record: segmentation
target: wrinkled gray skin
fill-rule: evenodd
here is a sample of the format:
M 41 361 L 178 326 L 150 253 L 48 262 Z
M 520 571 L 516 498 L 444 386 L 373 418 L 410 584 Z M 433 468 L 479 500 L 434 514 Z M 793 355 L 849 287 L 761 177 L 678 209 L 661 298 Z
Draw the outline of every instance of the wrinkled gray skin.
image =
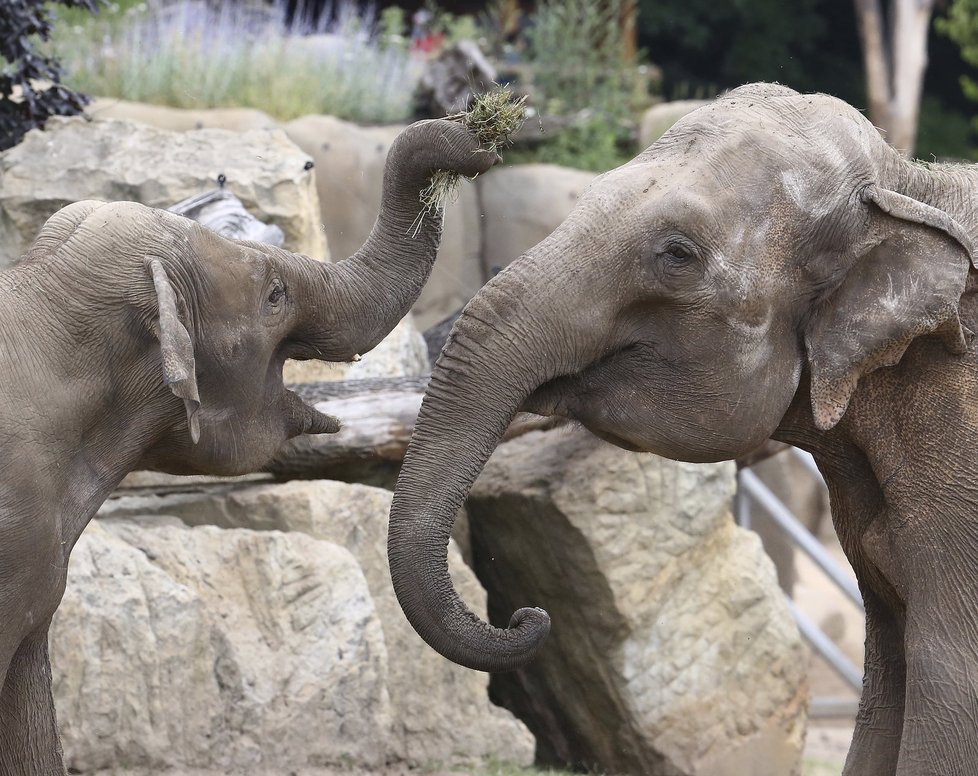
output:
M 227 240 L 180 216 L 130 203 L 79 202 L 51 216 L 21 264 L 0 274 L 0 776 L 47 776 L 64 773 L 52 699 L 47 643 L 48 626 L 64 592 L 69 551 L 98 507 L 129 470 L 146 467 L 174 473 L 236 474 L 255 470 L 269 460 L 284 441 L 299 434 L 337 431 L 338 422 L 303 404 L 281 381 L 285 358 L 346 361 L 373 348 L 409 310 L 430 272 L 441 233 L 441 216 L 425 214 L 415 236 L 420 194 L 435 169 L 452 169 L 469 176 L 486 171 L 499 157 L 483 150 L 459 124 L 433 120 L 412 125 L 393 143 L 386 167 L 381 214 L 361 251 L 335 266 L 260 244 Z
M 396 593 L 411 623 L 433 647 L 456 662 L 484 670 L 505 670 L 527 663 L 543 645 L 550 619 L 539 609 L 519 610 L 507 629 L 489 628 L 460 602 L 446 573 L 446 547 L 454 515 L 517 409 L 572 418 L 618 446 L 698 463 L 738 457 L 772 436 L 812 452 L 829 484 L 835 525 L 864 595 L 868 628 L 864 688 L 846 776 L 978 774 L 978 362 L 970 331 L 977 331 L 972 238 L 978 236 L 978 167 L 926 167 L 902 160 L 858 111 L 835 99 L 757 83 L 741 88 L 690 114 L 635 160 L 596 179 L 562 226 L 490 282 L 467 306 L 437 362 L 392 506 L 389 553 Z

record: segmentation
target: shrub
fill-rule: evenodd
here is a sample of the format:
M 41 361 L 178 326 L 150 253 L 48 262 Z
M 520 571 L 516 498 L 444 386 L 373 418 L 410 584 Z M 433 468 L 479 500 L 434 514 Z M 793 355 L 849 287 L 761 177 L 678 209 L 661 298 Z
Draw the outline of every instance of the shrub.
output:
M 17 145 L 29 129 L 43 126 L 47 119 L 54 115 L 70 115 L 80 113 L 88 99 L 61 84 L 62 68 L 54 57 L 40 53 L 37 48 L 38 40 L 47 41 L 51 34 L 51 20 L 44 0 L 0 0 L 0 150 Z M 53 0 L 67 6 L 75 6 L 93 14 L 96 9 L 95 0 Z
M 603 171 L 622 164 L 634 154 L 636 103 L 647 99 L 638 67 L 624 60 L 624 42 L 620 22 L 625 0 L 611 0 L 601 4 L 583 0 L 542 0 L 528 32 L 529 45 L 528 58 L 532 68 L 533 88 L 542 99 L 540 107 L 544 113 L 571 118 L 571 124 L 530 154 L 522 153 L 516 156 L 521 161 L 542 161 L 596 171 Z
M 322 113 L 365 123 L 400 122 L 410 117 L 413 93 L 421 66 L 411 58 L 403 46 L 393 45 L 377 33 L 377 20 L 371 12 L 359 12 L 351 2 L 341 4 L 332 23 L 307 36 L 285 26 L 282 10 L 265 16 L 243 13 L 240 6 L 226 3 L 216 10 L 208 4 L 187 0 L 154 13 L 144 3 L 123 8 L 116 6 L 98 23 L 66 25 L 54 41 L 69 73 L 70 83 L 93 94 L 184 108 L 255 107 L 285 121 L 309 113 Z

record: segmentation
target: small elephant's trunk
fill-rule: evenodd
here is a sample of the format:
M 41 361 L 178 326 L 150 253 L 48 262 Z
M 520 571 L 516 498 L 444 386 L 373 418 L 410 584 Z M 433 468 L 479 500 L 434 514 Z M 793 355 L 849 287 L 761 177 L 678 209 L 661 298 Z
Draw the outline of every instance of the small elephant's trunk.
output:
M 494 151 L 484 149 L 461 123 L 444 120 L 416 122 L 398 135 L 391 147 L 386 162 L 380 211 L 366 242 L 352 257 L 337 264 L 321 264 L 324 295 L 322 302 L 311 307 L 297 334 L 321 360 L 348 361 L 376 346 L 408 312 L 420 294 L 433 266 L 442 234 L 442 211 L 428 208 L 422 202 L 423 192 L 430 184 L 433 173 L 439 170 L 455 171 L 469 178 L 485 172 L 500 158 Z

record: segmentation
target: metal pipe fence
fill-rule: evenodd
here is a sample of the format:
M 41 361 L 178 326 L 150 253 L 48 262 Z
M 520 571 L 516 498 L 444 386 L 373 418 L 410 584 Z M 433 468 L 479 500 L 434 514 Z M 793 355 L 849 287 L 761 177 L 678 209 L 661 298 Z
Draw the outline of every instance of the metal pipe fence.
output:
M 773 492 L 748 467 L 738 471 L 738 488 L 734 506 L 736 522 L 744 528 L 751 528 L 751 513 L 754 508 L 760 508 L 789 540 L 810 558 L 833 583 L 860 611 L 864 611 L 862 598 L 857 586 L 817 539 Z M 788 606 L 802 636 L 839 677 L 858 694 L 862 688 L 862 672 L 815 623 L 802 612 L 794 601 L 786 595 Z M 854 716 L 858 705 L 855 699 L 816 696 L 811 699 L 810 716 Z M 812 456 L 792 447 L 786 454 L 793 455 L 802 462 L 808 472 L 825 486 Z

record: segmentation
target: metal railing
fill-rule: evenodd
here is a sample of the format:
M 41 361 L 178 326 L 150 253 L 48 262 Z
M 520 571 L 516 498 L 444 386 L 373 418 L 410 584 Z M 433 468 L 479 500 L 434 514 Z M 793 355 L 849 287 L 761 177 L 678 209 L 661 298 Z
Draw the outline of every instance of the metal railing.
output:
M 735 516 L 739 526 L 751 528 L 751 511 L 756 506 L 763 510 L 782 533 L 814 562 L 860 611 L 864 612 L 861 594 L 849 575 L 839 566 L 818 540 L 749 468 L 743 468 L 738 473 L 738 487 L 735 504 Z M 852 662 L 820 628 L 800 610 L 795 602 L 786 594 L 788 607 L 803 637 L 836 674 L 859 694 L 862 688 L 862 670 Z M 859 702 L 855 699 L 818 696 L 812 698 L 810 712 L 812 716 L 854 716 Z M 824 488 L 824 482 L 810 454 L 792 447 L 785 453 L 796 457 Z

